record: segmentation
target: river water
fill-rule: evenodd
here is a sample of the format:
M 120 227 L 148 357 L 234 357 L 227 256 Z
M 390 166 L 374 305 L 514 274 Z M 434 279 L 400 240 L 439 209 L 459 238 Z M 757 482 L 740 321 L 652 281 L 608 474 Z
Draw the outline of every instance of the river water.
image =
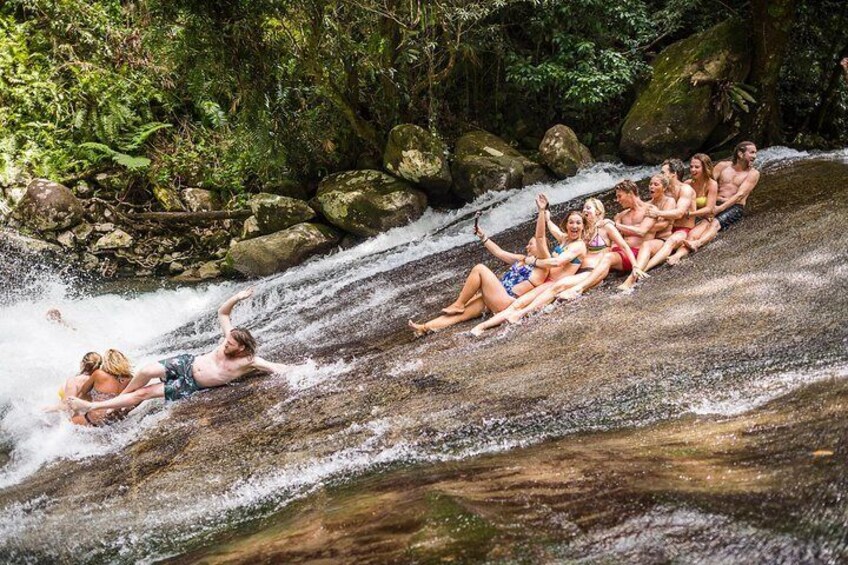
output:
M 289 550 L 298 545 L 287 537 L 314 508 L 308 506 L 344 487 L 361 494 L 389 489 L 374 482 L 411 469 L 419 481 L 446 464 L 469 465 L 490 453 L 518 454 L 530 449 L 538 460 L 573 448 L 574 434 L 617 433 L 629 439 L 660 436 L 689 417 L 750 418 L 770 402 L 825 380 L 846 377 L 846 238 L 836 229 L 844 221 L 848 152 L 813 156 L 778 147 L 760 153 L 764 181 L 752 198 L 750 219 L 677 269 L 660 271 L 631 297 L 602 292 L 477 341 L 464 333 L 470 325 L 414 342 L 404 327 L 407 318 L 433 315 L 448 301 L 468 267 L 485 258 L 469 233 L 474 213 L 482 209 L 481 225 L 505 247 L 519 249 L 530 234 L 535 189 L 546 191 L 559 213 L 575 198 L 609 188 L 621 178 L 645 178 L 652 170 L 601 164 L 557 185 L 487 195 L 458 211 L 426 213 L 420 221 L 258 282 L 254 300 L 237 308 L 233 321 L 252 327 L 265 357 L 299 363 L 292 375 L 245 381 L 177 405 L 150 404 L 109 429 L 79 429 L 39 409 L 56 400 L 56 390 L 86 351 L 118 347 L 140 365 L 175 350 L 201 352 L 220 339 L 213 313 L 219 303 L 242 284 L 226 283 L 176 289 L 81 293 L 77 283 L 46 272 L 23 287 L 7 287 L 0 299 L 0 490 L 0 552 L 11 562 L 72 559 L 91 562 L 215 558 L 251 560 L 262 552 L 256 540 L 286 539 Z M 552 538 L 538 559 L 602 559 L 616 554 L 609 546 L 632 538 L 640 523 L 662 523 L 667 530 L 705 531 L 730 520 L 726 535 L 742 532 L 737 515 L 683 505 L 652 506 L 643 512 L 624 512 L 628 500 L 614 497 L 622 520 L 573 526 L 586 535 Z M 376 560 L 426 560 L 436 555 L 485 560 L 512 559 L 522 544 L 537 543 L 531 525 L 499 554 L 490 554 L 502 526 L 472 512 L 465 518 L 489 533 L 440 550 L 436 541 L 450 534 L 415 531 L 417 543 L 430 544 L 443 553 L 410 553 L 410 539 Z M 831 538 L 809 543 L 798 527 L 781 527 L 785 541 L 756 529 L 764 550 L 724 556 L 768 559 L 785 554 L 767 548 L 827 548 L 822 560 L 846 550 Z M 364 534 L 351 525 L 329 544 L 367 546 Z M 43 314 L 58 307 L 72 328 L 51 324 Z M 709 561 L 722 555 L 694 544 L 690 555 Z M 320 552 L 277 555 L 282 560 L 323 558 Z M 644 543 L 624 558 L 646 558 L 653 549 Z M 491 463 L 490 473 L 517 463 L 510 459 Z M 396 490 L 416 492 L 407 476 Z M 338 553 L 337 560 L 363 560 L 361 555 Z M 839 504 L 815 510 L 846 512 Z M 601 475 L 606 465 L 586 471 Z

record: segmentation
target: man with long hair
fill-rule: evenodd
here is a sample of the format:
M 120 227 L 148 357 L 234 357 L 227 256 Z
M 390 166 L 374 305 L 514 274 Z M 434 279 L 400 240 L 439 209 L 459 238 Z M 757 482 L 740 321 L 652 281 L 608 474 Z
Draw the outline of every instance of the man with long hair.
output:
M 284 374 L 289 365 L 269 362 L 256 355 L 256 341 L 247 329 L 233 327 L 229 316 L 237 303 L 253 295 L 253 287 L 234 295 L 222 304 L 218 311 L 218 319 L 224 335 L 224 341 L 214 350 L 199 356 L 185 353 L 147 365 L 134 376 L 122 393 L 114 398 L 100 402 L 88 402 L 75 397 L 68 398 L 68 402 L 73 410 L 83 413 L 96 409 L 132 407 L 152 398 L 164 398 L 169 401 L 187 398 L 199 390 L 222 386 L 251 372 Z M 159 379 L 159 383 L 149 384 L 152 379 Z

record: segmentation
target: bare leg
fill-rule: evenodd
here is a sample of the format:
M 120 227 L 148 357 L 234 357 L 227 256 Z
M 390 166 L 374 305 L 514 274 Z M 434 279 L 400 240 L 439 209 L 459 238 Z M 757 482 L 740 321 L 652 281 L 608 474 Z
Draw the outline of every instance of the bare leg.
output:
M 155 378 L 163 380 L 165 376 L 165 369 L 163 365 L 157 362 L 146 365 L 140 369 L 130 381 L 122 392 L 122 394 L 127 394 L 147 385 L 149 381 Z
M 584 281 L 559 294 L 558 298 L 565 300 L 571 300 L 578 297 L 584 292 L 600 283 L 608 276 L 611 269 L 615 269 L 620 270 L 622 265 L 621 258 L 617 253 L 611 252 L 607 252 L 603 258 Z
M 484 279 L 493 277 L 500 282 L 496 275 L 487 267 L 482 264 L 476 264 L 467 277 L 458 297 L 456 301 L 441 311 L 446 314 L 457 314 L 462 313 L 468 302 L 482 289 Z
M 664 247 L 665 243 L 663 240 L 653 239 L 643 244 L 640 248 L 637 258 L 636 267 L 642 270 L 646 268 L 653 255 Z M 618 286 L 618 289 L 624 292 L 629 292 L 638 280 L 638 276 L 632 271 L 623 284 Z
M 691 252 L 695 252 L 715 238 L 721 226 L 716 219 L 709 223 L 705 222 L 699 223 L 690 233 L 687 239 L 673 257 L 668 260 L 669 264 L 674 265 L 678 264 L 681 260 Z
M 422 336 L 428 333 L 434 332 L 481 316 L 485 309 L 485 304 L 481 296 L 473 300 L 467 305 L 462 313 L 458 314 L 440 316 L 423 324 L 416 324 L 410 320 L 409 325 L 418 337 Z
M 125 392 L 111 399 L 99 402 L 88 402 L 75 397 L 70 397 L 67 401 L 69 405 L 75 412 L 84 413 L 97 409 L 110 409 L 134 407 L 148 399 L 164 397 L 164 384 L 158 382 L 157 384 L 149 385 L 129 393 Z
M 653 255 L 647 265 L 642 269 L 646 271 L 650 270 L 666 261 L 672 253 L 680 247 L 687 237 L 684 232 L 676 232 L 667 240 L 659 251 Z

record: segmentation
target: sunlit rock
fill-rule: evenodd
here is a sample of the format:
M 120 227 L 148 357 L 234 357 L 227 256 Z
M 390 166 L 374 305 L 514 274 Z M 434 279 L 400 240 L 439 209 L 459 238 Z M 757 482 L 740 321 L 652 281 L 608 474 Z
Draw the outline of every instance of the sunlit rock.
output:
M 310 220 L 315 217 L 315 212 L 306 202 L 288 197 L 265 193 L 261 193 L 251 197 L 249 204 L 259 230 L 261 234 L 270 234 Z
M 58 183 L 43 179 L 35 179 L 28 186 L 26 192 L 13 212 L 16 218 L 27 226 L 37 231 L 46 231 L 63 230 L 77 225 L 82 219 L 84 211 L 80 202 L 68 188 Z
M 320 183 L 316 197 L 312 201 L 330 223 L 344 230 L 359 236 L 371 236 L 418 219 L 426 208 L 427 198 L 423 192 L 415 189 L 408 183 L 380 171 L 372 170 L 357 170 L 339 173 L 329 176 Z
M 592 156 L 588 148 L 581 143 L 572 129 L 559 123 L 548 130 L 539 146 L 539 153 L 542 160 L 559 178 L 565 178 L 575 175 L 579 169 L 593 163 Z
M 441 140 L 423 128 L 410 124 L 403 124 L 395 127 L 390 131 L 383 157 L 383 166 L 386 171 L 419 186 L 430 195 L 444 195 L 449 191 L 452 180 L 447 158 L 447 148 Z
M 230 249 L 225 259 L 224 270 L 237 272 L 247 276 L 267 276 L 298 264 L 311 255 L 329 250 L 339 241 L 339 234 L 333 229 L 323 225 L 310 223 L 301 223 L 287 229 L 270 234 L 235 243 Z

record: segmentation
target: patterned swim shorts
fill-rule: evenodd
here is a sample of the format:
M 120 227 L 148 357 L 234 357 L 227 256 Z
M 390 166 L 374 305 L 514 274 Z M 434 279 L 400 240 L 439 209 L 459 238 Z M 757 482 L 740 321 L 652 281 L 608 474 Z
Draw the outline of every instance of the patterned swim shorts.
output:
M 193 376 L 192 366 L 194 360 L 194 356 L 190 354 L 182 354 L 166 359 L 160 360 L 159 363 L 165 368 L 164 387 L 165 400 L 172 401 L 187 398 L 202 388 L 196 382 Z

